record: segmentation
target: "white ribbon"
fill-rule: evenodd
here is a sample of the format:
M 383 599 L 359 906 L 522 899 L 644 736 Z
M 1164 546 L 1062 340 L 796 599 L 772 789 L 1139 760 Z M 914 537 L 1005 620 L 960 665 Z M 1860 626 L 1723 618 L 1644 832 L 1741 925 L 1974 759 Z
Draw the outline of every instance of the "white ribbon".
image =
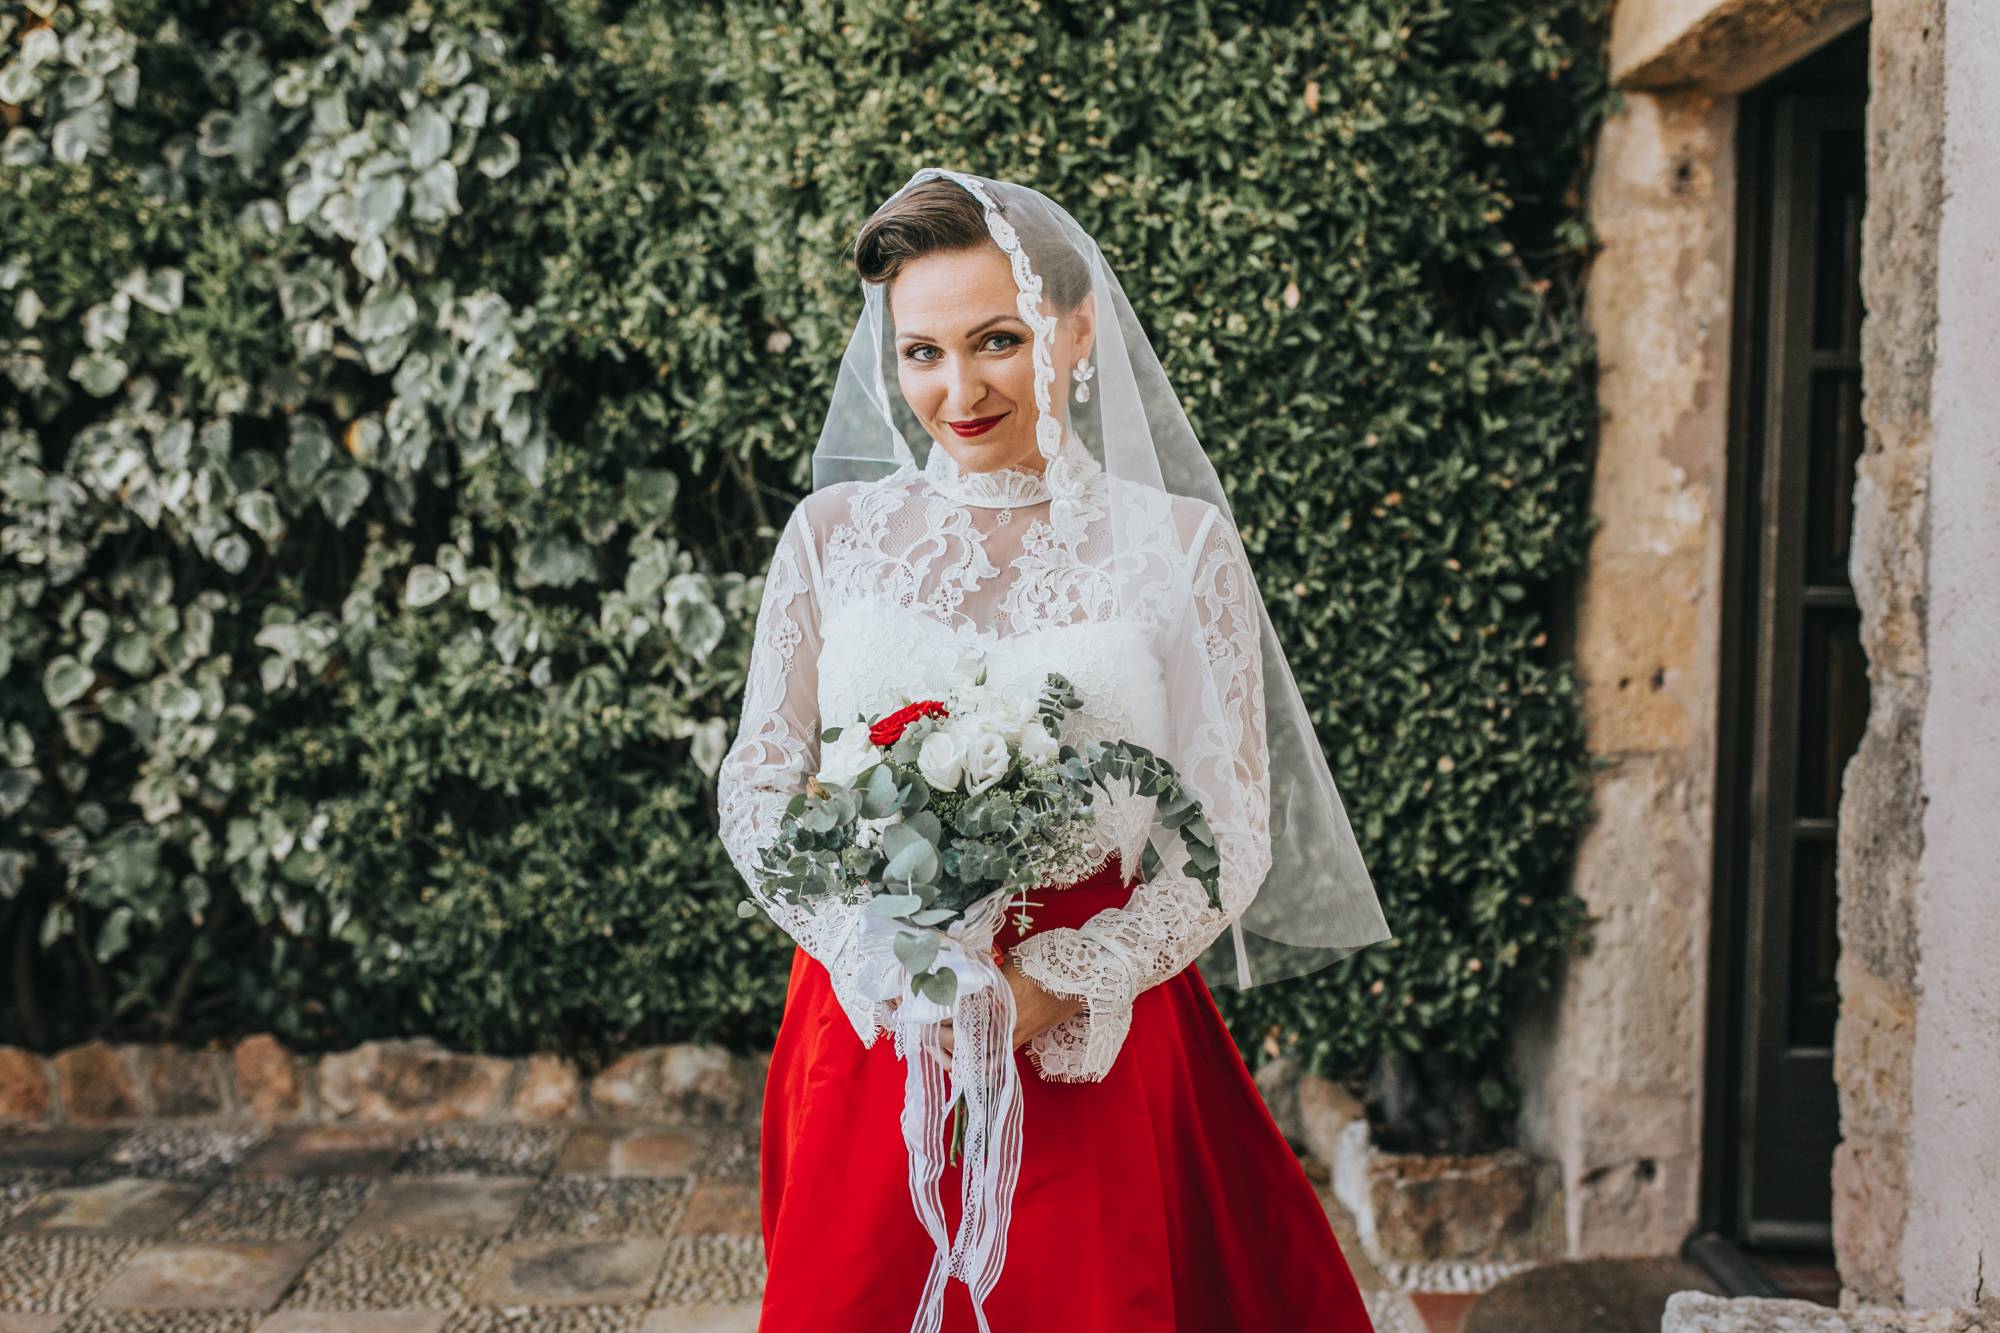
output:
M 936 1250 L 910 1333 L 938 1333 L 942 1325 L 944 1288 L 953 1275 L 968 1284 L 980 1333 L 990 1333 L 982 1304 L 998 1281 L 1004 1262 L 1012 1199 L 1018 1179 L 1022 1142 L 1022 1091 L 1011 1043 L 1015 1012 L 1013 993 L 992 958 L 993 941 L 1004 917 L 1006 894 L 993 894 L 940 932 L 944 937 L 933 967 L 949 967 L 958 979 L 954 1005 L 947 1007 L 910 992 L 910 973 L 894 955 L 894 939 L 910 928 L 884 917 L 863 915 L 856 942 L 860 957 L 859 986 L 874 1000 L 898 999 L 892 1018 L 896 1054 L 907 1064 L 901 1128 L 908 1157 L 908 1182 L 915 1210 Z M 967 1113 L 961 1162 L 961 1213 L 957 1234 L 947 1238 L 939 1190 L 945 1161 L 940 1146 L 952 1105 L 962 1094 Z M 946 1076 L 940 1025 L 948 1017 L 954 1026 L 951 1072 Z

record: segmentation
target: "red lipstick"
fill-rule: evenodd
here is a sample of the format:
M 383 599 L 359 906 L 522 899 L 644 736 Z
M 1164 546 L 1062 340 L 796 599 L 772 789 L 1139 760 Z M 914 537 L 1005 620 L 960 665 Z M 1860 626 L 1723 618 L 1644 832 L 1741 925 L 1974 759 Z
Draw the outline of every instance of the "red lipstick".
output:
M 1006 412 L 995 416 L 946 423 L 961 437 L 972 437 L 983 433 L 1003 419 Z

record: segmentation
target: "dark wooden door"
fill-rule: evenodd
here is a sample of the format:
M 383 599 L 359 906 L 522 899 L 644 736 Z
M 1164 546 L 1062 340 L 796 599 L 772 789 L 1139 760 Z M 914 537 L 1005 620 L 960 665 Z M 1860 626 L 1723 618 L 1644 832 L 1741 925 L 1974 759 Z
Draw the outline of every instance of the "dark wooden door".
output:
M 1731 451 L 1731 606 L 1726 616 L 1719 825 L 1717 966 L 1734 970 L 1714 1034 L 1727 1050 L 1721 1133 L 1711 1124 L 1710 1149 L 1723 1155 L 1715 1196 L 1723 1229 L 1746 1246 L 1820 1249 L 1830 1245 L 1830 1172 L 1839 1129 L 1831 1052 L 1837 1011 L 1836 848 L 1841 777 L 1866 725 L 1868 690 L 1856 599 L 1848 574 L 1855 468 L 1861 453 L 1860 254 L 1864 183 L 1865 67 L 1852 58 L 1865 35 L 1821 56 L 1809 76 L 1746 99 L 1739 148 L 1743 202 L 1737 358 L 1736 429 Z

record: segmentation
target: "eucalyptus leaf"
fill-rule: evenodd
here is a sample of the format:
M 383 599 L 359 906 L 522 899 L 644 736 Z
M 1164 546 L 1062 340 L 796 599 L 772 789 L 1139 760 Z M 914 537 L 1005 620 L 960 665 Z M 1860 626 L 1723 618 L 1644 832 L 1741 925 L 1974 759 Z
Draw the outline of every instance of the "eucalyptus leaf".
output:
M 940 869 L 937 849 L 929 841 L 918 840 L 890 856 L 884 874 L 889 881 L 923 884 L 928 885 L 936 879 Z
M 949 1007 L 955 1005 L 958 991 L 956 974 L 950 968 L 941 968 L 934 972 L 915 978 L 915 984 L 919 993 L 936 1004 Z
M 898 933 L 892 942 L 893 951 L 899 962 L 912 974 L 927 972 L 936 960 L 943 938 L 932 931 Z

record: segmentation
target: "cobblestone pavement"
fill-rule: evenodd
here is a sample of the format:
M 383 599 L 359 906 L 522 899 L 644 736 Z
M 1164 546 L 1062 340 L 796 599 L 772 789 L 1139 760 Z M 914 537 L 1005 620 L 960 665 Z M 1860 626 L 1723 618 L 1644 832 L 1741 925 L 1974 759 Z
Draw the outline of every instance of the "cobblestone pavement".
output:
M 635 1330 L 639 1333 L 753 1333 L 764 1271 L 758 1219 L 756 1130 L 582 1125 L 551 1127 L 480 1125 L 260 1128 L 147 1125 L 129 1129 L 0 1130 L 0 1333 L 473 1333 L 477 1330 Z M 1383 1333 L 1418 1333 L 1406 1302 L 1368 1266 L 1344 1214 L 1328 1207 Z

